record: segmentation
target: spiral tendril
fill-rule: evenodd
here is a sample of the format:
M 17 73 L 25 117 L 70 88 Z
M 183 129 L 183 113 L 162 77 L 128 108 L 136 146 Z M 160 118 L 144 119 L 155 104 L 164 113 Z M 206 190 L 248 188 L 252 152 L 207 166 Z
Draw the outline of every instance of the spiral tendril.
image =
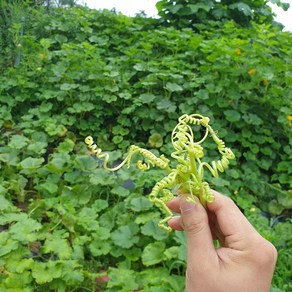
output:
M 178 123 L 175 127 L 172 132 L 171 138 L 174 149 L 171 155 L 177 162 L 176 168 L 171 169 L 169 165 L 170 161 L 163 154 L 159 157 L 155 156 L 152 152 L 134 145 L 130 146 L 129 151 L 125 159 L 117 166 L 113 168 L 109 168 L 107 164 L 109 160 L 109 154 L 102 151 L 94 142 L 91 136 L 86 137 L 85 142 L 92 154 L 99 158 L 104 159 L 104 168 L 110 171 L 115 171 L 127 164 L 129 168 L 131 163 L 131 159 L 134 154 L 140 154 L 145 159 L 137 161 L 137 169 L 144 171 L 156 166 L 167 171 L 168 175 L 156 183 L 148 197 L 151 202 L 161 209 L 167 216 L 158 223 L 158 226 L 170 233 L 171 228 L 165 224 L 172 218 L 172 213 L 165 203 L 174 197 L 173 190 L 173 186 L 179 185 L 182 191 L 190 193 L 189 202 L 196 203 L 194 196 L 198 197 L 205 207 L 207 202 L 214 202 L 214 195 L 208 183 L 203 181 L 204 173 L 204 168 L 208 169 L 215 178 L 219 178 L 219 172 L 223 172 L 229 167 L 230 161 L 235 158 L 234 154 L 231 149 L 226 147 L 224 141 L 219 138 L 217 134 L 209 124 L 210 119 L 199 114 L 193 114 L 189 115 L 185 114 L 178 119 Z M 208 163 L 202 160 L 204 156 L 204 150 L 201 144 L 206 140 L 209 135 L 217 145 L 217 149 L 221 156 L 221 159 Z M 203 136 L 197 141 L 195 141 L 192 126 L 200 126 L 206 130 Z

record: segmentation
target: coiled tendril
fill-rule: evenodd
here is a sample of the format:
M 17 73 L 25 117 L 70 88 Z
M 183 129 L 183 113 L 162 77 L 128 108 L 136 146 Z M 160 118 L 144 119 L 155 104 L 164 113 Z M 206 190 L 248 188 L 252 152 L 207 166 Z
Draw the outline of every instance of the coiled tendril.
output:
M 140 160 L 136 163 L 139 170 L 144 171 L 156 166 L 167 171 L 168 175 L 155 184 L 149 196 L 149 200 L 161 209 L 167 216 L 158 223 L 159 227 L 169 232 L 172 230 L 166 223 L 172 218 L 172 212 L 165 204 L 174 197 L 172 188 L 177 185 L 181 192 L 191 194 L 188 200 L 195 203 L 194 195 L 198 197 L 205 207 L 207 202 L 214 202 L 214 196 L 208 183 L 203 180 L 205 167 L 217 179 L 220 172 L 224 172 L 228 167 L 231 160 L 235 158 L 231 149 L 226 147 L 224 141 L 219 138 L 216 133 L 209 124 L 210 119 L 199 114 L 195 114 L 189 115 L 185 114 L 179 118 L 178 123 L 174 129 L 171 137 L 174 150 L 171 155 L 178 162 L 176 168 L 170 168 L 168 159 L 162 155 L 158 157 L 151 152 L 135 145 L 130 146 L 129 152 L 126 157 L 118 166 L 111 168 L 108 167 L 109 155 L 101 150 L 94 142 L 90 135 L 84 140 L 92 154 L 99 158 L 104 159 L 104 168 L 110 171 L 115 171 L 127 164 L 129 168 L 131 163 L 131 159 L 134 154 L 139 154 L 144 157 L 144 161 Z M 217 149 L 221 156 L 219 160 L 209 163 L 200 160 L 204 157 L 204 152 L 201 144 L 206 140 L 209 134 L 217 145 Z M 203 137 L 196 141 L 195 140 L 192 126 L 201 126 L 204 131 Z

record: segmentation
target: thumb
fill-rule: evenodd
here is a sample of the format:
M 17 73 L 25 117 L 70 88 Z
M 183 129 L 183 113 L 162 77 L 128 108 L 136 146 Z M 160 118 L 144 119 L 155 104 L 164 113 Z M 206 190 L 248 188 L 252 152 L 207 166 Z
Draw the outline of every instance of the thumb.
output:
M 193 270 L 202 270 L 202 265 L 213 265 L 217 257 L 215 249 L 213 243 L 212 234 L 209 225 L 207 212 L 200 202 L 198 198 L 195 197 L 196 203 L 186 201 L 188 197 L 187 195 L 183 195 L 180 199 L 180 205 L 182 225 L 186 233 L 187 243 L 187 251 L 188 269 L 190 268 Z M 189 267 L 193 265 L 193 267 Z

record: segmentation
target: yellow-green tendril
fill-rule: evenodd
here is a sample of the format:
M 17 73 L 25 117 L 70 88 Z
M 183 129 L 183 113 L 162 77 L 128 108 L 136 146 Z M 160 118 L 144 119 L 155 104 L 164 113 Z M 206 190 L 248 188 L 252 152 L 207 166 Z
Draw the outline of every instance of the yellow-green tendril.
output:
M 224 141 L 220 139 L 209 124 L 210 119 L 199 114 L 185 115 L 179 118 L 178 123 L 174 129 L 171 137 L 174 150 L 170 156 L 178 162 L 175 169 L 170 168 L 168 159 L 162 155 L 158 157 L 151 152 L 135 145 L 130 146 L 129 152 L 124 160 L 117 167 L 109 168 L 108 165 L 109 155 L 101 150 L 94 142 L 92 137 L 89 136 L 84 140 L 92 154 L 99 158 L 104 159 L 104 168 L 110 171 L 115 171 L 127 164 L 129 168 L 131 163 L 131 159 L 134 154 L 139 154 L 144 157 L 144 161 L 140 160 L 136 163 L 139 170 L 144 171 L 156 166 L 167 171 L 168 175 L 155 184 L 149 196 L 149 200 L 155 204 L 160 210 L 166 214 L 166 217 L 158 223 L 158 226 L 170 233 L 171 229 L 166 223 L 173 217 L 171 210 L 167 207 L 166 203 L 174 197 L 172 189 L 176 186 L 179 186 L 180 191 L 192 195 L 188 199 L 189 202 L 196 203 L 194 196 L 198 197 L 203 205 L 206 207 L 207 202 L 211 204 L 214 200 L 214 196 L 208 183 L 203 181 L 204 175 L 204 168 L 208 170 L 217 179 L 220 172 L 224 172 L 229 165 L 229 161 L 235 158 L 231 149 L 226 147 Z M 208 163 L 200 160 L 204 157 L 204 152 L 201 144 L 206 140 L 209 135 L 217 145 L 217 149 L 221 156 L 219 160 Z M 203 137 L 196 141 L 193 132 L 193 126 L 201 126 L 205 131 Z

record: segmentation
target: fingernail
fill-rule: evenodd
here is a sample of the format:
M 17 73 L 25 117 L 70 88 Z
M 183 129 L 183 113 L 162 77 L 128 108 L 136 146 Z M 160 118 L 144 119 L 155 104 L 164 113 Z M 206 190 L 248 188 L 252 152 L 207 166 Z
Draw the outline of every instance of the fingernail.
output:
M 189 197 L 183 197 L 180 201 L 180 209 L 182 213 L 185 213 L 190 211 L 194 209 L 195 208 L 195 204 L 194 202 L 190 202 L 186 200 Z

